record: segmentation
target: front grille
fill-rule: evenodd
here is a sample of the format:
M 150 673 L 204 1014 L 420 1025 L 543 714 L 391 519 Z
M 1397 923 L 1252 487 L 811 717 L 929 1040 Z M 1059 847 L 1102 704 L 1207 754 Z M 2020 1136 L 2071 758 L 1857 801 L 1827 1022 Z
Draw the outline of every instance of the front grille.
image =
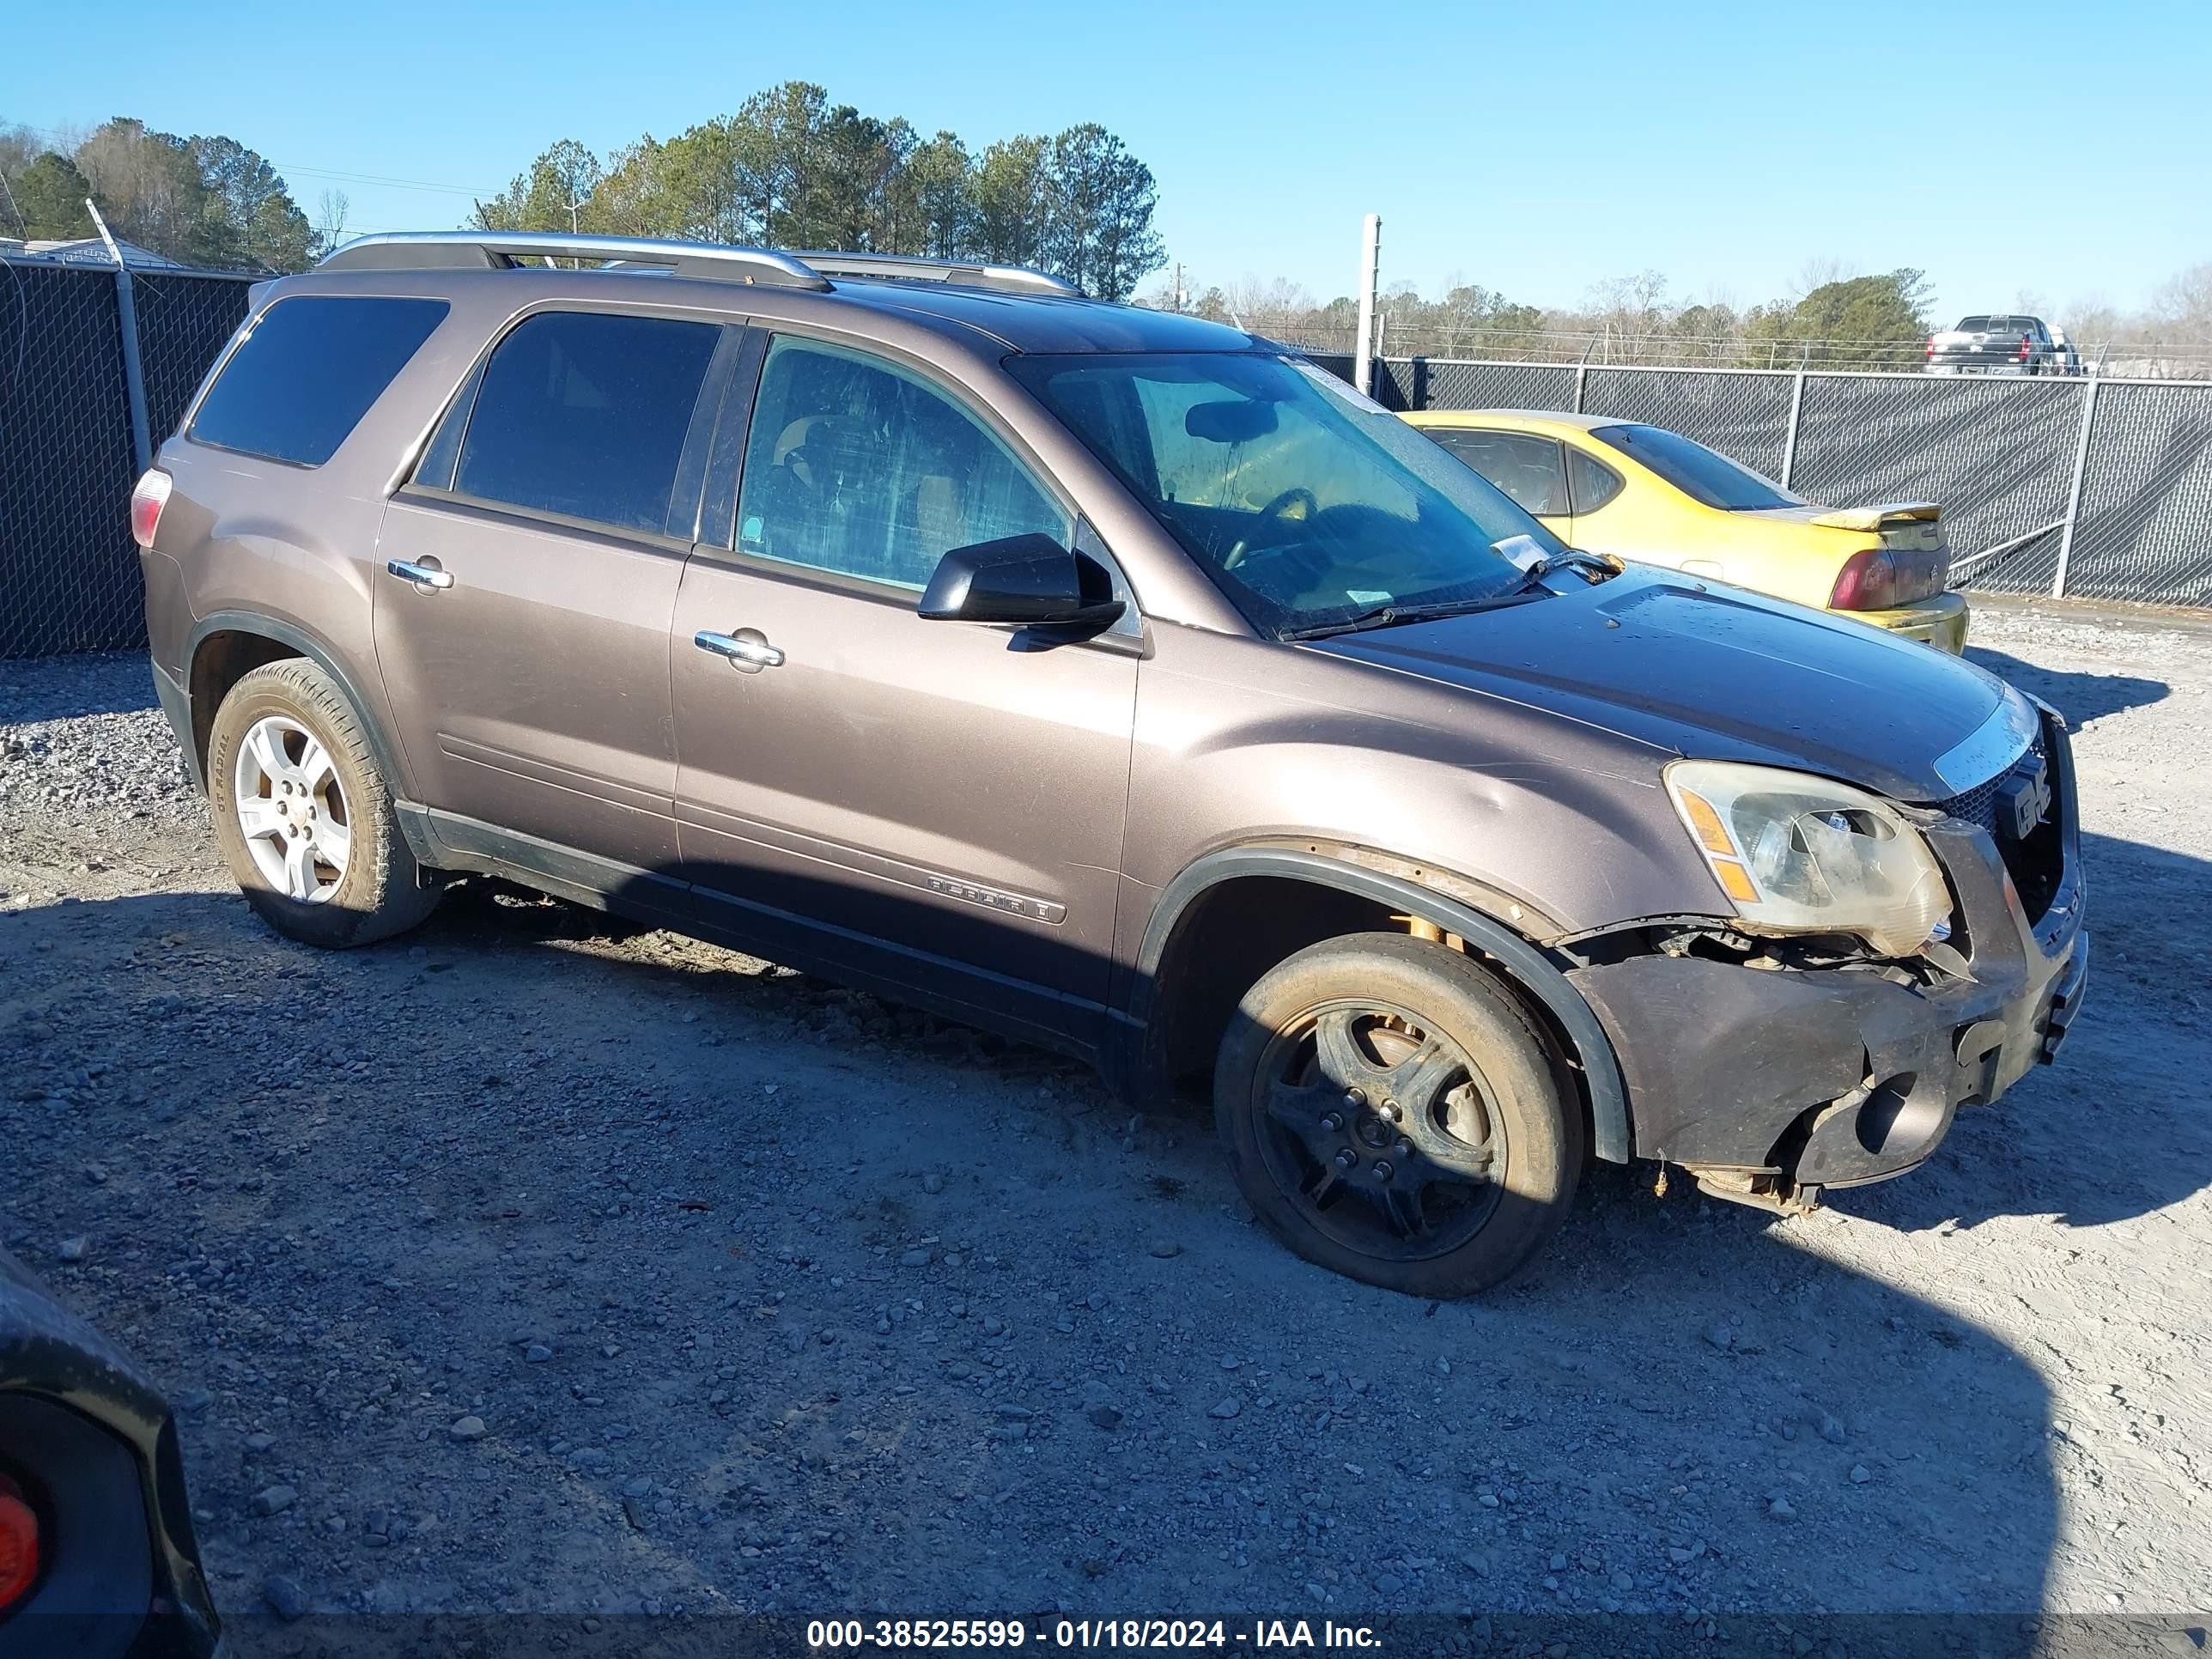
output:
M 2002 774 L 1960 794 L 1935 805 L 1936 810 L 1976 825 L 1995 835 L 1995 805 L 1997 789 L 2002 777 Z
M 1929 804 L 1937 811 L 1972 823 L 1995 836 L 1996 793 L 2004 779 L 2029 756 L 2049 760 L 2043 734 L 2039 731 L 2021 756 L 2014 758 L 2006 768 L 1979 784 L 1947 799 Z
M 2039 730 L 2022 755 L 1994 776 L 1954 796 L 1929 805 L 1948 815 L 1975 825 L 1991 836 L 2018 890 L 2030 923 L 2039 921 L 2055 896 L 2063 876 L 2063 817 L 2065 805 L 2061 794 L 2068 783 L 2054 757 L 2054 749 L 2047 730 Z M 2041 758 L 2048 768 L 2051 788 L 2050 805 L 2031 834 L 2021 839 L 1997 833 L 1996 805 L 1999 786 L 2029 757 Z

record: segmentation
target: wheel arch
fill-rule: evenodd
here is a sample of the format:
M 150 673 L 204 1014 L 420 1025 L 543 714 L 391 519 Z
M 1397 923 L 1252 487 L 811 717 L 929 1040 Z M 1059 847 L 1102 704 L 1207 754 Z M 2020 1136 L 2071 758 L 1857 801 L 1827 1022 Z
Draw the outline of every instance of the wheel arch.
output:
M 295 657 L 308 659 L 335 681 L 360 721 L 395 803 L 411 795 L 398 746 L 392 742 L 380 715 L 327 642 L 297 624 L 255 612 L 228 611 L 211 613 L 198 622 L 187 640 L 184 654 L 186 708 L 191 736 L 188 758 L 204 790 L 208 787 L 207 757 L 213 722 L 222 697 L 243 674 L 268 663 Z M 413 848 L 428 863 L 423 847 Z
M 1491 960 L 1512 987 L 1529 1000 L 1568 1050 L 1589 1112 L 1592 1150 L 1601 1160 L 1626 1163 L 1633 1145 L 1621 1069 L 1609 1038 L 1591 1006 L 1540 945 L 1475 902 L 1474 884 L 1456 882 L 1462 894 L 1446 893 L 1364 850 L 1303 844 L 1249 844 L 1219 849 L 1192 862 L 1162 890 L 1143 933 L 1121 1016 L 1124 1024 L 1113 1068 L 1133 1091 L 1146 1095 L 1170 1082 L 1159 993 L 1164 980 L 1177 977 L 1179 957 L 1194 948 L 1190 926 L 1237 884 L 1286 884 L 1429 923 Z M 1522 905 L 1522 921 L 1542 921 Z M 1492 902 L 1503 908 L 1512 902 L 1498 894 Z

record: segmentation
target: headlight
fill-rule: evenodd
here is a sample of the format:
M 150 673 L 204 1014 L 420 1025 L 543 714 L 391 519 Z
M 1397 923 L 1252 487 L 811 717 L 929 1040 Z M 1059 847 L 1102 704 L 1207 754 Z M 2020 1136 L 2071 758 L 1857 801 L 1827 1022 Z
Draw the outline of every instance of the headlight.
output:
M 1741 917 L 1760 928 L 1781 933 L 1856 934 L 1884 956 L 1909 956 L 1929 941 L 1950 912 L 1950 896 L 1939 866 L 1920 833 L 1888 804 L 1856 788 L 1793 771 L 1730 763 L 1678 761 L 1666 768 L 1666 782 L 1676 809 Z

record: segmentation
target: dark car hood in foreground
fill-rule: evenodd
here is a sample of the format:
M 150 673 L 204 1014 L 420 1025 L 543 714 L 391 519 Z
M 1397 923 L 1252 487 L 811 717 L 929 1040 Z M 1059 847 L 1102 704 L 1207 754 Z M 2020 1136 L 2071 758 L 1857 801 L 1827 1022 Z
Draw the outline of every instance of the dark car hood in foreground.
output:
M 58 1456 L 75 1474 L 93 1476 L 54 1496 L 62 1510 L 59 1553 L 28 1603 L 0 1625 L 0 1656 L 94 1655 L 127 1646 L 135 1659 L 206 1655 L 216 1646 L 217 1623 L 201 1568 L 171 1411 L 150 1378 L 106 1337 L 57 1301 L 40 1281 L 4 1249 L 0 1249 L 0 1449 L 38 1478 Z M 87 1459 L 70 1442 L 98 1446 L 99 1455 Z
M 1595 586 L 1572 585 L 1553 597 L 1504 609 L 1323 639 L 1319 649 L 1546 709 L 1685 755 L 1792 767 L 1850 781 L 1897 799 L 1929 803 L 1959 793 L 1935 763 L 1981 727 L 2010 694 L 1994 676 L 1924 645 L 1739 590 L 1640 569 Z

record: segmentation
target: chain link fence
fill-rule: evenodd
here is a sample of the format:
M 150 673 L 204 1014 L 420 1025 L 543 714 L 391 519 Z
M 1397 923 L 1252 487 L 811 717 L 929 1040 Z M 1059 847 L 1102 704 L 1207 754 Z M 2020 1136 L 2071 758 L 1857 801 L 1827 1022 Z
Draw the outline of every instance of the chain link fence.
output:
M 2094 414 L 2081 479 L 2078 511 L 2063 586 L 2069 592 L 2133 597 L 2144 589 L 2169 604 L 2212 607 L 2212 384 L 2112 382 L 2096 387 Z
M 1843 506 L 1919 498 L 1941 501 L 1957 563 L 1972 587 L 2200 606 L 2212 605 L 2212 381 L 1959 377 L 1384 358 L 1374 363 L 1375 396 L 1389 407 L 1564 409 L 1680 430 L 1817 500 Z M 115 273 L 33 261 L 0 261 L 0 658 L 124 648 L 143 644 L 141 579 L 128 530 L 128 493 L 136 473 Z M 246 312 L 248 283 L 221 275 L 134 270 L 137 343 L 151 441 L 173 430 L 201 377 Z M 1315 361 L 1351 380 L 1355 360 L 1335 353 Z
M 1670 428 L 1773 477 L 1784 471 L 1794 376 L 1763 373 L 1687 374 L 1654 368 L 1600 368 L 1586 371 L 1583 410 L 1589 414 Z
M 1571 411 L 1665 427 L 1687 434 L 1817 501 L 1843 507 L 1920 499 L 1941 502 L 1956 567 L 1972 588 L 2195 606 L 2212 605 L 2212 381 L 1956 376 L 1836 371 L 1721 370 L 1380 358 L 1374 363 L 1373 393 L 1386 406 L 1400 410 L 1524 408 Z M 1316 360 L 1349 379 L 1355 359 L 1340 356 Z
M 142 580 L 129 526 L 128 497 L 137 471 L 130 416 L 116 273 L 38 261 L 0 261 L 0 659 L 131 647 L 144 643 Z M 133 270 L 133 290 L 149 438 L 155 447 L 176 427 L 198 382 L 247 311 L 248 282 L 233 276 Z

